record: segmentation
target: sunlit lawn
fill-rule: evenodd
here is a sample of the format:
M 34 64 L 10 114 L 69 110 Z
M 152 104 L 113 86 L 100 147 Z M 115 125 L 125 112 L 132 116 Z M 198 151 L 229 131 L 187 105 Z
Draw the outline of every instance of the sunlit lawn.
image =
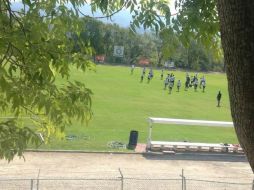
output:
M 71 80 L 78 80 L 84 82 L 93 92 L 93 111 L 94 115 L 92 120 L 87 127 L 79 123 L 75 123 L 66 130 L 66 135 L 76 135 L 75 140 L 54 140 L 48 145 L 40 148 L 65 149 L 92 150 L 109 150 L 106 142 L 113 141 L 128 143 L 129 134 L 131 130 L 137 130 L 139 133 L 139 143 L 145 143 L 148 135 L 148 126 L 147 117 L 154 117 L 179 118 L 188 119 L 216 120 L 223 121 L 231 121 L 229 102 L 227 88 L 226 75 L 211 73 L 205 75 L 207 82 L 207 88 L 205 93 L 202 93 L 200 89 L 195 93 L 193 87 L 187 91 L 182 89 L 177 93 L 175 88 L 170 96 L 167 91 L 163 90 L 163 82 L 160 78 L 160 70 L 155 70 L 155 76 L 148 85 L 146 77 L 143 83 L 140 83 L 141 68 L 136 68 L 133 75 L 130 74 L 130 68 L 118 66 L 106 66 L 98 65 L 96 71 L 88 71 L 85 73 L 73 69 L 72 73 Z M 193 142 L 211 142 L 238 143 L 233 128 L 220 128 L 196 126 L 155 125 L 153 132 L 153 140 L 162 140 L 181 141 L 185 140 Z M 216 96 L 219 89 L 222 93 L 222 105 L 220 108 L 216 107 Z M 177 80 L 180 79 L 184 84 L 185 78 L 185 72 L 174 71 Z M 204 74 L 199 73 L 199 77 Z
M 148 85 L 147 80 L 147 74 L 142 84 L 140 78 L 142 70 L 143 69 L 136 67 L 133 75 L 130 74 L 130 67 L 113 66 L 97 65 L 96 72 L 92 71 L 83 72 L 72 68 L 70 80 L 77 80 L 85 83 L 93 92 L 92 98 L 93 102 L 92 108 L 94 114 L 92 119 L 87 126 L 74 121 L 72 126 L 66 128 L 66 135 L 73 135 L 77 137 L 72 140 L 59 140 L 53 139 L 50 144 L 40 146 L 39 148 L 54 149 L 96 150 L 111 150 L 107 147 L 107 143 L 111 141 L 118 141 L 124 143 L 128 143 L 129 134 L 131 130 L 137 130 L 139 133 L 138 143 L 146 143 L 148 132 L 148 117 L 158 117 L 208 120 L 231 121 L 230 111 L 226 78 L 225 74 L 215 73 L 205 74 L 207 82 L 206 92 L 204 94 L 199 88 L 197 93 L 192 88 L 185 92 L 182 86 L 180 92 L 176 92 L 176 86 L 170 95 L 167 90 L 163 90 L 163 80 L 160 80 L 160 70 L 155 70 L 153 79 Z M 238 143 L 233 128 L 219 128 L 199 126 L 186 126 L 160 125 L 156 124 L 153 129 L 152 140 L 159 140 L 201 142 Z M 173 71 L 176 77 L 176 82 L 179 78 L 184 85 L 185 79 L 185 72 Z M 222 93 L 222 106 L 217 108 L 216 95 L 220 89 Z M 57 82 L 60 86 L 65 81 L 59 78 Z M 199 78 L 204 74 L 199 73 Z M 164 71 L 164 77 L 168 73 Z

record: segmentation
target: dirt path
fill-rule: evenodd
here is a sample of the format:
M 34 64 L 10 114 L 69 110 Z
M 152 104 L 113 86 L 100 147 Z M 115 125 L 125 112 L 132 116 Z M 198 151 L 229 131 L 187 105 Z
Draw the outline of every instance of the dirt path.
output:
M 25 155 L 26 161 L 17 158 L 10 163 L 4 161 L 0 161 L 0 189 L 9 190 L 50 190 L 84 190 L 82 189 L 91 190 L 156 190 L 182 190 L 184 183 L 188 190 L 236 190 L 251 189 L 252 185 L 253 175 L 247 162 L 241 157 L 235 157 L 222 155 L 210 156 L 212 155 L 184 154 L 175 155 L 133 154 L 73 153 L 39 152 L 27 152 Z M 184 169 L 185 183 L 180 176 L 183 168 Z M 119 169 L 120 167 L 124 178 L 122 178 Z M 219 183 L 213 181 L 221 181 Z
M 38 174 L 40 178 L 50 178 L 54 177 L 61 178 L 69 178 L 94 176 L 99 177 L 119 176 L 118 168 L 120 168 L 125 176 L 158 177 L 164 177 L 178 178 L 181 173 L 182 167 L 186 176 L 190 178 L 211 179 L 217 179 L 221 178 L 226 179 L 243 179 L 240 181 L 245 181 L 245 179 L 253 179 L 253 174 L 247 162 L 227 161 L 219 160 L 221 161 L 203 161 L 209 159 L 190 160 L 180 157 L 178 158 L 172 155 L 168 155 L 164 156 L 158 155 L 126 154 L 118 154 L 86 153 L 74 153 L 32 152 L 25 153 L 25 160 L 16 158 L 15 160 L 10 163 L 4 161 L 0 161 L 0 178 L 38 178 Z

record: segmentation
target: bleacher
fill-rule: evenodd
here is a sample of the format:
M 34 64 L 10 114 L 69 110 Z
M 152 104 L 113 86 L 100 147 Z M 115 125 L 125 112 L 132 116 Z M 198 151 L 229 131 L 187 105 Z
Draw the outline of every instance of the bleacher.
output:
M 149 123 L 149 135 L 147 143 L 147 150 L 154 151 L 168 152 L 172 153 L 177 152 L 184 152 L 188 151 L 197 152 L 216 152 L 237 153 L 243 153 L 243 149 L 241 148 L 239 144 L 215 143 L 210 143 L 188 142 L 181 142 L 159 141 L 152 141 L 152 132 L 153 124 L 157 123 L 160 124 L 188 125 L 199 126 L 221 127 L 233 127 L 233 122 L 216 121 L 196 120 L 177 119 L 167 118 L 153 118 L 151 117 L 148 119 Z
M 197 152 L 219 152 L 238 153 L 243 153 L 243 152 L 242 148 L 238 145 L 230 144 L 226 144 L 220 143 L 222 144 L 216 143 L 203 143 L 183 142 L 176 142 L 158 141 L 151 141 L 150 144 L 150 150 L 153 151 L 159 151 L 163 152 L 167 151 L 182 152 L 190 151 Z

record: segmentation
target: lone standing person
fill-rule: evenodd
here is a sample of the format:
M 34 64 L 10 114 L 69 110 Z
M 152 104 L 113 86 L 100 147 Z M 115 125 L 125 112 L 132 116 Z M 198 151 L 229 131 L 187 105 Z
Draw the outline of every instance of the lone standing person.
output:
M 222 95 L 220 91 L 219 91 L 217 95 L 217 103 L 218 101 L 217 107 L 220 107 L 220 103 L 221 97 Z

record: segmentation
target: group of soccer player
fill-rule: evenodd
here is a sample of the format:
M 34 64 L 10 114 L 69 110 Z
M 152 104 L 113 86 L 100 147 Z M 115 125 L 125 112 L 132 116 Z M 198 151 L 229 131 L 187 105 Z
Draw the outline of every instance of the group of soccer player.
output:
M 154 69 L 150 68 L 147 79 L 147 83 L 151 82 L 150 81 L 153 77 L 153 70 Z M 141 75 L 141 79 L 140 82 L 144 82 L 143 81 L 145 77 L 146 71 L 146 67 L 144 67 Z M 132 72 L 133 74 L 133 71 Z
M 205 92 L 206 84 L 206 80 L 204 76 L 201 77 L 199 81 L 198 77 L 198 73 L 197 72 L 194 76 L 190 76 L 189 73 L 186 73 L 186 77 L 184 89 L 186 92 L 189 88 L 194 87 L 194 91 L 196 92 L 198 88 L 202 89 L 202 92 Z M 168 87 L 169 93 L 170 94 L 171 94 L 174 86 L 175 84 L 175 77 L 173 73 L 169 74 L 167 74 L 167 76 L 164 81 L 164 89 L 165 91 Z M 151 67 L 147 76 L 147 83 L 150 83 L 154 75 L 153 74 L 153 70 Z M 144 81 L 146 73 L 146 67 L 144 67 L 142 71 L 141 77 L 140 80 L 141 84 Z M 176 84 L 177 90 L 177 92 L 179 92 L 182 85 L 181 84 L 181 80 L 178 80 Z M 162 69 L 161 74 L 161 80 L 163 80 L 164 74 L 164 69 Z M 134 67 L 132 67 L 131 72 L 133 74 Z
M 205 92 L 206 84 L 206 80 L 204 76 L 201 77 L 199 82 L 198 76 L 197 72 L 194 76 L 190 76 L 189 73 L 186 73 L 185 87 L 185 91 L 187 91 L 189 88 L 194 87 L 194 91 L 197 92 L 198 87 L 198 85 L 201 90 L 202 88 L 202 92 Z M 175 81 L 175 77 L 173 73 L 170 74 L 169 73 L 164 81 L 164 90 L 168 89 L 167 88 L 168 86 L 169 92 L 170 95 L 174 86 Z M 176 85 L 177 87 L 177 92 L 179 92 L 181 87 L 181 80 L 178 80 Z M 162 69 L 161 76 L 161 80 L 163 80 L 163 73 L 164 71 Z
M 197 73 L 193 76 L 190 77 L 188 73 L 186 73 L 186 75 L 185 90 L 186 90 L 190 87 L 194 86 L 194 89 L 196 92 L 199 84 L 199 88 L 202 89 L 203 93 L 205 91 L 206 85 L 206 80 L 204 76 L 203 75 L 200 79 L 200 83 L 198 79 L 198 75 Z

